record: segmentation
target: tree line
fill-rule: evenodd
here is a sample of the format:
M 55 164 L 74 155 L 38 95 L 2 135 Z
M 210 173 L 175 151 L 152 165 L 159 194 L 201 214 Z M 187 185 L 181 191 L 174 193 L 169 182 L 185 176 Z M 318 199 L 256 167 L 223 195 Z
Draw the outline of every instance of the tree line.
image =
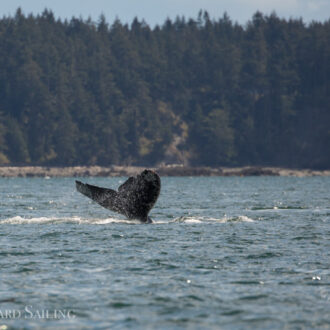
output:
M 330 21 L 306 23 L 301 19 L 281 19 L 274 13 L 267 16 L 257 12 L 245 26 L 235 23 L 225 14 L 219 20 L 211 19 L 207 12 L 201 11 L 196 18 L 178 17 L 174 20 L 167 19 L 163 25 L 152 28 L 145 22 L 135 18 L 131 24 L 123 24 L 118 18 L 110 24 L 101 15 L 98 22 L 74 18 L 67 20 L 56 19 L 51 11 L 46 10 L 40 15 L 25 15 L 19 8 L 15 15 L 0 19 L 0 164 L 76 165 L 81 164 L 155 165 L 163 162 L 213 166 L 261 165 L 320 168 L 330 168 Z

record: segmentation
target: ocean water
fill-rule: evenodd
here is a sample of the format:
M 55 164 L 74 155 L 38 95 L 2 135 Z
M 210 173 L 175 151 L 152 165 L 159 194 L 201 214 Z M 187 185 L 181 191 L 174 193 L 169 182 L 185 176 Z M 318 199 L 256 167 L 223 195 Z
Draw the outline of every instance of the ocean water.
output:
M 130 221 L 99 206 L 75 191 L 74 178 L 0 178 L 0 329 L 60 329 L 92 328 L 97 329 L 267 329 L 280 328 L 291 329 L 330 328 L 330 177 L 296 177 L 183 177 L 177 178 L 162 178 L 162 190 L 156 205 L 150 214 L 156 223 L 148 225 Z M 101 186 L 117 188 L 126 178 L 81 178 L 82 181 Z

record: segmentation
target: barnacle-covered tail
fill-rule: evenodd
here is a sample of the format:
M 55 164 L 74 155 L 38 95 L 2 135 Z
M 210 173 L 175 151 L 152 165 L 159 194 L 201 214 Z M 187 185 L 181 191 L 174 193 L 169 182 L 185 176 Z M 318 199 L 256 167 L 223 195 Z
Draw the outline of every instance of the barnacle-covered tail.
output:
M 130 219 L 138 219 L 143 222 L 149 223 L 153 221 L 148 216 L 149 212 L 155 204 L 159 196 L 161 185 L 160 178 L 156 172 L 149 170 L 144 170 L 142 173 L 135 177 L 131 177 L 118 188 L 118 192 L 112 189 L 103 188 L 87 184 L 81 183 L 80 181 L 76 181 L 76 187 L 78 191 L 95 201 L 102 206 L 115 212 L 123 214 Z

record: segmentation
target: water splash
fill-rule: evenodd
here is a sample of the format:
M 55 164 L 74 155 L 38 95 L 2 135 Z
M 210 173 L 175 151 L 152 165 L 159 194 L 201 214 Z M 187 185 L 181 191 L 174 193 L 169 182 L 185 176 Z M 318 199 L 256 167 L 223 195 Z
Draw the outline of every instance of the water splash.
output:
M 234 217 L 228 217 L 226 216 L 222 218 L 219 218 L 201 217 L 183 216 L 170 221 L 172 223 L 189 223 L 193 224 L 198 223 L 218 223 L 239 222 L 254 222 L 254 220 L 246 216 L 242 215 Z
M 85 219 L 77 216 L 60 218 L 56 217 L 41 217 L 27 218 L 20 216 L 15 216 L 1 220 L 0 219 L 0 224 L 58 224 L 67 223 L 80 224 L 101 225 L 105 225 L 113 223 L 126 224 L 141 224 L 141 222 L 137 220 L 131 220 L 115 218 L 95 219 Z M 155 220 L 153 224 L 156 225 L 162 224 L 177 223 L 193 224 L 214 223 L 242 222 L 254 222 L 254 220 L 246 216 L 228 217 L 221 218 L 219 219 L 215 218 L 199 217 L 187 216 L 183 216 L 172 220 Z

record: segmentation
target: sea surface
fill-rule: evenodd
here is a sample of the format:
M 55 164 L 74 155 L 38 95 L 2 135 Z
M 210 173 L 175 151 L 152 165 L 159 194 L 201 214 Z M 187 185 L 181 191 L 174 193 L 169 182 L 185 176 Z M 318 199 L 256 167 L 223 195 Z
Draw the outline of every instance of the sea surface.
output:
M 157 203 L 150 215 L 156 223 L 148 225 L 130 221 L 101 207 L 75 191 L 74 178 L 0 178 L 0 329 L 88 329 L 283 329 L 330 329 L 330 177 L 172 177 L 162 179 L 162 190 Z M 106 187 L 117 188 L 127 178 L 80 178 L 85 182 Z

